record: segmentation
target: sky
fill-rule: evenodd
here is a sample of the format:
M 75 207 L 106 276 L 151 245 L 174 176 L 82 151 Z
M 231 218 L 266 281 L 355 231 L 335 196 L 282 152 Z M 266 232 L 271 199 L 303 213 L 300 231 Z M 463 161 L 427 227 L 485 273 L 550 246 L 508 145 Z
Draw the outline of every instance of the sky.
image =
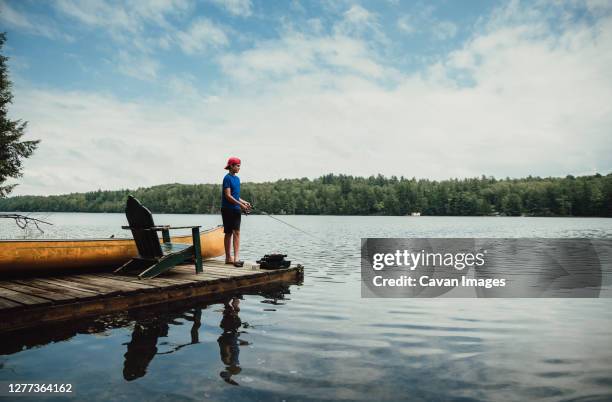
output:
M 606 0 L 514 1 L 284 0 L 177 0 L 21 1 L 0 0 L 0 29 L 9 35 L 3 53 L 8 56 L 14 97 L 10 117 L 29 121 L 25 139 L 41 139 L 38 149 L 26 162 L 13 195 L 48 194 L 143 187 L 167 183 L 221 183 L 227 158 L 235 155 L 242 159 L 241 181 L 272 181 L 282 178 L 317 177 L 331 172 L 361 176 L 376 174 L 435 179 L 487 176 L 506 177 L 581 175 L 612 172 L 612 2 Z

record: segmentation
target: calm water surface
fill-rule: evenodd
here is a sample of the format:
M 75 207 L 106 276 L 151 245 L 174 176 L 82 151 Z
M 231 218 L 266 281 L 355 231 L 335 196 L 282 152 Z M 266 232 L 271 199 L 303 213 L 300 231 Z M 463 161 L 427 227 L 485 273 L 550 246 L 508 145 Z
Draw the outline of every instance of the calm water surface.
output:
M 243 259 L 255 260 L 268 252 L 280 250 L 307 267 L 303 284 L 271 289 L 212 304 L 200 303 L 134 311 L 0 337 L 0 381 L 47 381 L 75 383 L 75 399 L 84 400 L 279 400 L 581 400 L 612 400 L 612 299 L 360 299 L 359 250 L 360 237 L 579 237 L 612 238 L 612 220 L 571 218 L 337 217 L 290 216 L 281 218 L 326 240 L 316 240 L 264 216 L 243 217 Z M 118 228 L 125 223 L 123 214 L 56 214 L 47 218 L 57 224 L 45 230 L 44 238 L 127 236 Z M 208 227 L 220 224 L 220 216 L 193 215 L 156 215 L 157 224 L 201 224 Z M 25 235 L 9 222 L 3 222 L 0 231 L 2 239 Z

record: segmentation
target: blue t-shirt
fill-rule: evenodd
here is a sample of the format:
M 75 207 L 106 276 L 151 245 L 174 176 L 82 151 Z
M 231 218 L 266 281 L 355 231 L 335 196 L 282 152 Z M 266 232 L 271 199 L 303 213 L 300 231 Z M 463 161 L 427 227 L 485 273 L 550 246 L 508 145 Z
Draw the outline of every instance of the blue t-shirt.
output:
M 230 188 L 231 195 L 237 200 L 241 199 L 240 198 L 240 180 L 238 176 L 227 173 L 223 179 L 222 192 L 222 207 L 226 207 L 235 209 L 240 211 L 240 206 L 232 203 L 225 198 L 224 192 L 226 188 Z

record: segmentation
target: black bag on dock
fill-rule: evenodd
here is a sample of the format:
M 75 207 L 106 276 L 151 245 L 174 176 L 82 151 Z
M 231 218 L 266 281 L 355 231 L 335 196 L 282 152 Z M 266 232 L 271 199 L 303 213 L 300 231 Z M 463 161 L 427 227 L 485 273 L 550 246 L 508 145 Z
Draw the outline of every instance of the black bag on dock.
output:
M 291 261 L 284 260 L 287 255 L 281 254 L 266 254 L 265 256 L 256 262 L 261 265 L 260 266 L 261 269 L 269 269 L 271 270 L 275 269 L 290 268 Z

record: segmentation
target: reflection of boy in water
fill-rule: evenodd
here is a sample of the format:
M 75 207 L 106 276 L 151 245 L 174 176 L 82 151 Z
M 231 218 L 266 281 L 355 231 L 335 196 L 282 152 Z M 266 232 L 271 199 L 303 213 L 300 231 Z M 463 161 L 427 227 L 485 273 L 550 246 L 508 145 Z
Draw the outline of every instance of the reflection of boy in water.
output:
M 221 360 L 226 366 L 225 370 L 219 374 L 227 383 L 234 385 L 240 385 L 235 381 L 231 377 L 240 373 L 241 371 L 239 360 L 239 346 L 248 344 L 248 342 L 240 341 L 239 338 L 240 333 L 239 329 L 242 323 L 238 313 L 240 311 L 238 298 L 233 298 L 231 301 L 229 300 L 224 303 L 225 307 L 223 313 L 223 317 L 221 321 L 220 326 L 224 331 L 218 339 Z
M 124 356 L 125 356 L 124 368 L 123 373 L 125 380 L 131 381 L 144 376 L 148 366 L 155 356 L 157 352 L 157 347 L 158 337 L 168 337 L 169 325 L 164 319 L 156 319 L 149 321 L 136 321 L 131 340 L 127 345 L 127 351 Z

